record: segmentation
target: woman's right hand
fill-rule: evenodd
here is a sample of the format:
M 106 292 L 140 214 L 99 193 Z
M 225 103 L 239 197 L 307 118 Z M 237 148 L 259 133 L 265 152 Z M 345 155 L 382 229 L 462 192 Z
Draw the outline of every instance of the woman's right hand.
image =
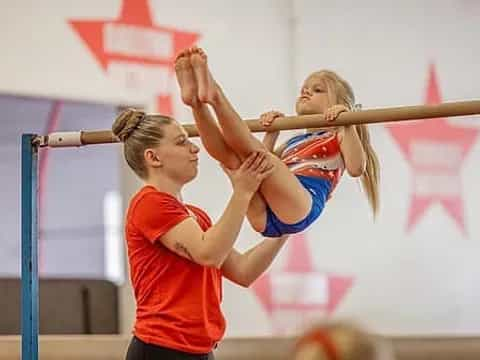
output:
M 244 194 L 251 197 L 258 189 L 262 181 L 270 175 L 274 171 L 274 166 L 270 156 L 267 152 L 261 151 L 254 152 L 247 158 L 245 160 L 239 168 L 235 170 L 225 170 L 230 178 L 234 192 Z
M 269 127 L 273 122 L 276 119 L 280 117 L 284 117 L 285 116 L 283 113 L 276 111 L 270 111 L 266 113 L 265 113 L 260 116 L 260 124 L 265 127 Z

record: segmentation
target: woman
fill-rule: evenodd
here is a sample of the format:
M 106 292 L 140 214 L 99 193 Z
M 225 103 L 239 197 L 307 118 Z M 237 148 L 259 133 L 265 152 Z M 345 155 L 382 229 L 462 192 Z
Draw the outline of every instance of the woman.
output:
M 220 306 L 222 298 L 222 276 L 242 286 L 248 286 L 267 268 L 286 240 L 282 238 L 266 239 L 243 255 L 232 248 L 237 237 L 250 202 L 260 183 L 272 173 L 273 167 L 265 153 L 255 152 L 245 160 L 237 170 L 228 172 L 233 188 L 233 193 L 220 219 L 213 225 L 206 213 L 199 208 L 184 203 L 181 194 L 183 187 L 197 176 L 198 156 L 199 148 L 190 141 L 182 126 L 172 118 L 160 116 L 152 116 L 129 108 L 119 115 L 112 126 L 112 131 L 124 144 L 125 159 L 134 172 L 146 183 L 131 200 L 126 217 L 126 236 L 131 278 L 137 305 L 134 335 L 127 352 L 126 360 L 181 359 L 213 359 L 213 350 L 224 334 L 225 322 Z

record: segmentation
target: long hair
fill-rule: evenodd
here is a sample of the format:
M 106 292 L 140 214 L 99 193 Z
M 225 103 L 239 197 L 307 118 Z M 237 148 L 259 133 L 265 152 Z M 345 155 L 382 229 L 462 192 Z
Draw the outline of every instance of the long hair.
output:
M 361 182 L 374 216 L 377 215 L 379 208 L 379 180 L 380 166 L 378 158 L 374 149 L 371 143 L 368 129 L 366 125 L 354 125 L 363 147 L 366 157 L 366 167 L 364 172 L 361 177 Z M 323 78 L 327 87 L 330 105 L 340 104 L 346 106 L 350 111 L 354 111 L 355 99 L 354 94 L 352 89 L 348 82 L 332 71 L 326 70 L 322 70 L 311 74 Z

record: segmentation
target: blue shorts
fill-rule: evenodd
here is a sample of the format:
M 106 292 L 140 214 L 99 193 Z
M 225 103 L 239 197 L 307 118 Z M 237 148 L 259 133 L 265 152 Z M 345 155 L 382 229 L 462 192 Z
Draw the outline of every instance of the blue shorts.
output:
M 310 211 L 304 219 L 294 224 L 285 224 L 275 215 L 271 209 L 267 206 L 267 216 L 265 229 L 262 233 L 263 236 L 270 237 L 278 237 L 285 234 L 293 234 L 298 233 L 304 230 L 319 217 L 322 212 L 329 195 L 332 183 L 328 180 L 314 177 L 295 175 L 305 188 L 312 195 L 312 206 Z

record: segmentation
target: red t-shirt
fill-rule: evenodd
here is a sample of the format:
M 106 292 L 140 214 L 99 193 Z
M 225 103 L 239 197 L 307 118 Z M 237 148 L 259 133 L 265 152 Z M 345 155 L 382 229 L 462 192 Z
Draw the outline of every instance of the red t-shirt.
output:
M 192 215 L 205 232 L 211 225 L 211 221 L 206 213 L 200 209 L 190 205 L 185 205 L 169 194 L 157 191 L 153 186 L 144 186 L 131 200 L 127 214 L 126 225 L 126 235 L 131 277 L 137 305 L 134 333 L 142 341 L 190 353 L 208 353 L 223 336 L 225 328 L 225 321 L 220 306 L 222 298 L 222 275 L 220 269 L 199 265 L 182 257 L 167 249 L 158 239 L 173 227 Z

